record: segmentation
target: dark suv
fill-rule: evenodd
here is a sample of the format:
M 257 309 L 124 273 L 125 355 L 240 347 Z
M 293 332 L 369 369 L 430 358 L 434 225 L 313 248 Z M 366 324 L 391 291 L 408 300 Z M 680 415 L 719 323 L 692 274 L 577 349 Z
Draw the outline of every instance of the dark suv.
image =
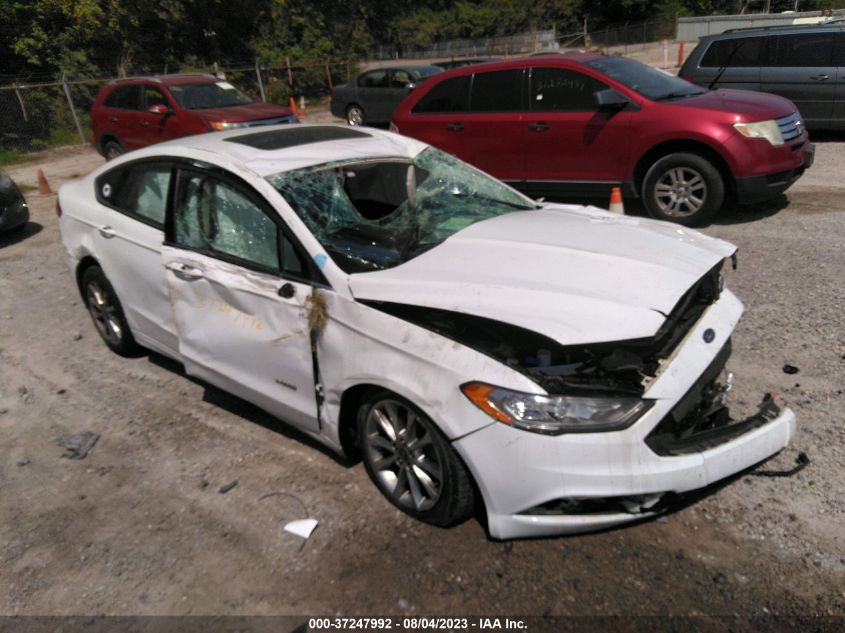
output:
M 255 100 L 228 82 L 210 74 L 185 74 L 133 78 L 112 81 L 101 89 L 91 109 L 93 142 L 98 151 L 109 159 L 128 151 L 163 141 L 194 134 L 244 127 L 298 122 L 289 108 Z
M 684 79 L 706 87 L 737 88 L 766 92 L 784 96 L 796 104 L 808 128 L 845 129 L 845 24 L 840 23 L 739 29 L 704 37 L 685 62 L 679 74 Z

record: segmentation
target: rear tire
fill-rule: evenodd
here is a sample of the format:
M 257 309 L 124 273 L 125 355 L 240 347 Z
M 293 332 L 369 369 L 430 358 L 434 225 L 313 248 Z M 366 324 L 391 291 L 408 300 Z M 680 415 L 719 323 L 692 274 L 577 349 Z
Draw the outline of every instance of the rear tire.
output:
M 84 300 L 97 330 L 103 340 L 110 349 L 121 356 L 126 356 L 134 354 L 138 348 L 125 317 L 122 307 L 112 286 L 99 266 L 92 265 L 84 271 L 82 278 L 82 292 Z
M 363 108 L 356 104 L 350 104 L 346 110 L 346 116 L 347 124 L 351 126 L 362 126 L 365 122 L 365 116 Z
M 674 153 L 657 160 L 648 171 L 643 181 L 642 196 L 647 212 L 654 218 L 680 224 L 686 226 L 695 226 L 708 223 L 720 209 L 725 199 L 725 185 L 722 175 L 712 163 L 700 155 L 689 153 Z
M 389 391 L 379 390 L 363 400 L 358 411 L 358 440 L 367 472 L 374 484 L 393 505 L 414 518 L 441 527 L 454 526 L 473 515 L 474 499 L 472 483 L 467 469 L 447 439 L 427 416 L 410 402 Z
M 118 141 L 114 140 L 109 140 L 111 141 L 106 142 L 103 148 L 103 155 L 107 161 L 112 160 L 116 158 L 124 153 L 124 149 Z

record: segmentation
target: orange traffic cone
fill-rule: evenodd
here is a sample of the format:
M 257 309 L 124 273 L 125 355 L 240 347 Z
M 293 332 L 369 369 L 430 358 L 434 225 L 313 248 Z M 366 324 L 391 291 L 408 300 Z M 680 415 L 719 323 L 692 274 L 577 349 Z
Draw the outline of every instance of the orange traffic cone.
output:
M 609 212 L 624 215 L 624 208 L 622 199 L 621 190 L 619 187 L 613 187 L 611 192 L 609 208 L 608 209 Z
M 42 169 L 40 167 L 37 171 L 37 175 L 39 191 L 39 195 L 51 195 L 54 193 L 51 189 Z
M 299 116 L 301 114 L 298 110 L 295 101 L 293 97 L 290 97 L 290 108 L 294 115 Z

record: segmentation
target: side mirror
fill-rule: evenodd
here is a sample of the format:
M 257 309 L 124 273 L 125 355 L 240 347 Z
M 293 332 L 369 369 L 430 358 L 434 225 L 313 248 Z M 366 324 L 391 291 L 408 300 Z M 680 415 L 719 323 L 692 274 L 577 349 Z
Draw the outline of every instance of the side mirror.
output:
M 161 115 L 172 114 L 173 112 L 168 106 L 164 104 L 159 103 L 151 105 L 148 109 L 148 112 L 155 114 Z
M 622 109 L 630 103 L 629 99 L 612 88 L 607 88 L 593 93 L 593 99 L 594 103 L 599 109 L 606 110 Z

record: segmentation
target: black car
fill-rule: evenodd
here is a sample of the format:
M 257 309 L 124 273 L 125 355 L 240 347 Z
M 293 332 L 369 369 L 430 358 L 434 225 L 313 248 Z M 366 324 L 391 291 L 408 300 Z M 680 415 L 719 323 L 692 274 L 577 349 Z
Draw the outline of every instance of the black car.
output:
M 373 69 L 360 74 L 354 81 L 335 87 L 331 102 L 331 111 L 333 115 L 346 120 L 349 125 L 382 124 L 388 123 L 396 106 L 424 79 L 444 70 L 441 66 L 410 66 Z
M 29 219 L 29 212 L 27 204 L 22 194 L 12 179 L 4 173 L 0 172 L 0 232 L 17 228 L 27 223 Z
M 845 129 L 845 24 L 839 23 L 737 29 L 703 37 L 682 67 L 678 76 L 707 88 L 737 88 L 772 93 L 788 98 L 796 104 L 808 128 Z
M 454 59 L 435 62 L 434 65 L 439 66 L 445 70 L 449 70 L 460 67 L 494 61 L 498 61 L 498 58 L 492 57 L 482 57 L 480 58 L 470 58 Z

